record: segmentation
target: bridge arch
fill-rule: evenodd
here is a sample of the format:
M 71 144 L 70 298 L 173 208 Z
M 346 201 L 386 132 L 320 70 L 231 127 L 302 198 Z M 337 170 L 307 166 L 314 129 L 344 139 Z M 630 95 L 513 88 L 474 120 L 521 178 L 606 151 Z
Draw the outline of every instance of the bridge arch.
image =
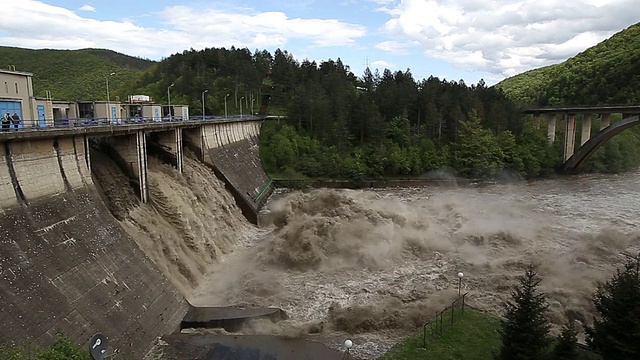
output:
M 625 130 L 632 127 L 640 124 L 640 116 L 636 115 L 622 119 L 622 120 L 608 126 L 592 137 L 573 154 L 563 165 L 563 171 L 567 173 L 575 173 L 592 154 L 602 145 L 610 139 Z

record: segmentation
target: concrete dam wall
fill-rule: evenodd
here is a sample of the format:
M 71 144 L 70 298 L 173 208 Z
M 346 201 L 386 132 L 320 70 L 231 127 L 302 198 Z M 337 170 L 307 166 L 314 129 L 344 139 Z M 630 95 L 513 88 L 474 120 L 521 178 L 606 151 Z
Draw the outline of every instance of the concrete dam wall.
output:
M 85 346 L 91 335 L 99 331 L 108 337 L 111 351 L 116 349 L 127 358 L 142 358 L 157 337 L 177 331 L 187 310 L 187 301 L 220 257 L 232 251 L 238 243 L 256 235 L 259 230 L 250 224 L 271 191 L 272 185 L 261 165 L 258 149 L 260 121 L 221 124 L 176 124 L 175 129 L 133 129 L 110 134 L 105 131 L 94 135 L 65 133 L 54 136 L 41 132 L 30 138 L 24 134 L 0 134 L 0 143 L 5 154 L 0 159 L 0 301 L 3 310 L 0 316 L 0 346 L 31 341 L 43 346 L 51 344 L 57 333 L 62 333 Z M 183 151 L 182 134 L 196 152 Z M 106 144 L 110 151 L 103 151 L 101 144 Z
M 85 345 L 92 334 L 100 331 L 110 339 L 111 349 L 117 349 L 133 358 L 140 358 L 156 337 L 174 331 L 186 312 L 186 301 L 123 229 L 102 202 L 92 182 L 85 136 L 2 143 L 4 154 L 0 159 L 0 301 L 2 308 L 0 319 L 0 343 L 7 345 L 20 343 L 29 340 L 41 345 L 49 345 L 57 333 L 62 333 Z
M 259 153 L 259 135 L 262 122 L 227 123 L 204 126 L 198 129 L 186 131 L 185 134 L 191 144 L 199 154 L 202 161 L 213 166 L 217 172 L 219 176 L 223 178 L 234 195 L 238 204 L 249 221 L 257 225 L 259 211 L 266 201 L 274 188 L 263 168 Z

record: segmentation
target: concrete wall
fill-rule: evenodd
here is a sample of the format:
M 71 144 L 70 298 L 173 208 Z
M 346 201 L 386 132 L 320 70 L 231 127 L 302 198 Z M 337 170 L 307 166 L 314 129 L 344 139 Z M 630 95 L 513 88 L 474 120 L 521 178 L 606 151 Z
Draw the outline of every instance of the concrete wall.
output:
M 261 121 L 246 121 L 203 125 L 199 130 L 191 129 L 185 130 L 184 135 L 188 139 L 189 143 L 205 162 L 213 166 L 232 188 L 238 204 L 247 218 L 255 224 L 258 220 L 257 214 L 273 189 L 271 182 L 264 170 L 260 159 L 258 146 Z
M 175 331 L 186 311 L 186 302 L 124 231 L 103 204 L 92 183 L 84 137 L 71 137 L 1 143 L 4 154 L 0 159 L 0 301 L 2 308 L 0 315 L 0 344 L 20 343 L 29 339 L 43 346 L 52 342 L 56 333 L 61 332 L 84 345 L 95 332 L 101 332 L 109 338 L 111 349 L 120 349 L 125 358 L 139 359 L 149 349 L 155 337 Z

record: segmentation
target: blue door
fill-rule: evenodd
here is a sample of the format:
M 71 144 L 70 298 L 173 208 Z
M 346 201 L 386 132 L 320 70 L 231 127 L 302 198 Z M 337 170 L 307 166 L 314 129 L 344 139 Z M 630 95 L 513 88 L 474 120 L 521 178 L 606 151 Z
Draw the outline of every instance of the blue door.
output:
M 112 106 L 111 109 L 111 113 L 112 123 L 114 124 L 118 124 L 117 111 L 116 107 L 114 106 Z
M 23 120 L 21 108 L 21 102 L 17 101 L 0 101 L 0 118 L 4 116 L 8 112 L 10 117 L 16 114 L 20 120 L 16 123 L 12 122 L 10 125 L 10 129 L 15 129 L 23 127 Z
M 48 126 L 46 125 L 45 106 L 43 105 L 39 105 L 37 106 L 38 120 L 38 126 L 40 127 L 44 127 Z

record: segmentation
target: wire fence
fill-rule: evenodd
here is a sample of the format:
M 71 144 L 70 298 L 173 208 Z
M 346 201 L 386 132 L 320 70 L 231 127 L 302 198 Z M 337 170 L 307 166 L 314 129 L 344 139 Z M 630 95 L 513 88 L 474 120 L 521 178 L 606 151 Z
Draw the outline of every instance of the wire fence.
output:
M 429 330 L 433 336 L 441 336 L 446 323 L 452 325 L 454 324 L 456 320 L 461 318 L 464 314 L 466 305 L 465 300 L 468 292 L 461 295 L 457 298 L 448 306 L 433 317 L 433 318 L 423 325 L 423 340 L 422 344 L 425 349 L 427 348 L 427 336 Z

